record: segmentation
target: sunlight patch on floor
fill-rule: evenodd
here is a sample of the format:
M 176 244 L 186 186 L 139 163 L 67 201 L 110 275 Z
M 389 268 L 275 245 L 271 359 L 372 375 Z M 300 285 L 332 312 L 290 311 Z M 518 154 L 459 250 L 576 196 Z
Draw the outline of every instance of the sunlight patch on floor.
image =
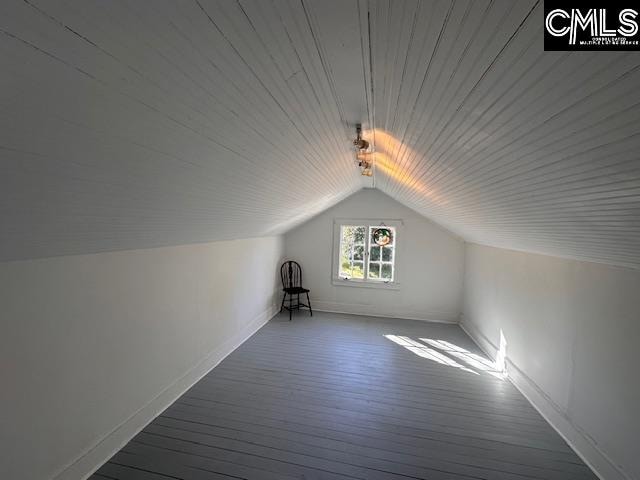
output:
M 465 349 L 449 342 L 440 339 L 420 338 L 420 340 L 430 345 L 478 370 L 485 372 L 497 378 L 504 379 L 504 374 L 499 369 L 495 362 L 493 362 L 477 354 L 472 353 Z
M 468 351 L 468 350 L 444 340 L 428 338 L 419 338 L 423 343 L 405 336 L 392 335 L 388 334 L 383 336 L 419 356 L 440 364 L 456 368 L 478 375 L 482 372 L 502 380 L 506 377 L 504 370 L 504 358 L 497 359 L 503 366 L 501 368 L 498 362 L 494 362 L 480 355 Z
M 391 335 L 385 335 L 386 338 L 403 347 L 420 357 L 428 359 L 437 363 L 457 368 L 477 375 L 478 373 L 460 364 L 449 357 L 427 346 L 409 338 L 410 337 Z

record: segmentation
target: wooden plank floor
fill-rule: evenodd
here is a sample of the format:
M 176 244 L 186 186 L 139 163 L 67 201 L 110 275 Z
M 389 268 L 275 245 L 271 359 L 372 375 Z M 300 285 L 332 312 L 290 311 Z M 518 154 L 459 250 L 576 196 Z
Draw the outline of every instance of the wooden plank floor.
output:
M 494 376 L 480 351 L 458 326 L 414 321 L 332 314 L 317 312 L 312 319 L 305 313 L 298 313 L 290 324 L 286 315 L 276 317 L 228 357 L 143 430 L 91 478 L 133 480 L 192 479 L 408 479 L 593 479 L 597 478 L 510 383 Z

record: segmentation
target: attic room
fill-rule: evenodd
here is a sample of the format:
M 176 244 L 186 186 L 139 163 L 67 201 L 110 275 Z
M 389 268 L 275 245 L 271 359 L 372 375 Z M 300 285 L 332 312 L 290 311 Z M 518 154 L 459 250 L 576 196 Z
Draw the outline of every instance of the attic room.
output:
M 448 480 L 640 480 L 640 377 L 637 366 L 640 337 L 640 22 L 638 5 L 598 1 L 583 8 L 555 0 L 166 0 L 6 0 L 0 3 L 0 382 L 0 478 L 8 480 L 411 479 Z

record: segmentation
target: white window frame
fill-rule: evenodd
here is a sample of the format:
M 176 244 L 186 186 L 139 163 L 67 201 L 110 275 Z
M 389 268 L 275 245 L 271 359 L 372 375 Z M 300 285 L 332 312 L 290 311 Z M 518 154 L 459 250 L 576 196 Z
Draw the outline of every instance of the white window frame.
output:
M 402 220 L 397 219 L 347 218 L 334 218 L 333 230 L 332 267 L 332 284 L 338 286 L 387 289 L 392 290 L 400 290 L 399 273 L 399 252 L 397 238 L 400 237 L 400 244 L 402 244 L 403 238 L 402 226 L 404 225 Z M 368 271 L 370 244 L 370 227 L 381 226 L 383 225 L 395 228 L 394 248 L 393 281 L 387 281 L 372 279 L 368 279 Z M 353 226 L 366 226 L 365 254 L 363 262 L 364 266 L 364 279 L 357 279 L 351 278 L 347 279 L 339 276 L 340 266 L 339 264 L 341 227 L 346 225 Z

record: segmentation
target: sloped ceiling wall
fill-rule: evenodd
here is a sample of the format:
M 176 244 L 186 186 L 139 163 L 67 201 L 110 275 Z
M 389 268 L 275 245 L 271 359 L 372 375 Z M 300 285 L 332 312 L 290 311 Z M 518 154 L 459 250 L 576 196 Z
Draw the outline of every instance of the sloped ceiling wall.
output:
M 283 232 L 372 182 L 359 176 L 350 147 L 354 124 L 361 121 L 376 151 L 374 186 L 469 240 L 485 244 L 640 268 L 640 57 L 637 53 L 543 52 L 541 1 L 373 1 L 315 0 L 266 2 L 241 0 L 140 2 L 12 0 L 0 3 L 0 163 L 0 260 L 240 238 Z
M 640 54 L 612 52 L 543 52 L 543 3 L 519 2 L 470 2 L 438 3 L 438 8 L 420 2 L 413 13 L 378 8 L 373 10 L 372 41 L 389 49 L 375 48 L 373 76 L 376 126 L 386 133 L 376 144 L 377 150 L 389 153 L 390 168 L 378 169 L 377 186 L 393 197 L 456 232 L 468 240 L 489 245 L 640 268 Z M 396 36 L 397 28 L 380 28 L 391 20 L 411 27 L 406 36 Z M 401 68 L 383 68 L 394 63 Z
M 0 259 L 10 259 L 168 245 L 249 237 L 281 232 L 363 187 L 348 140 L 353 132 L 345 125 L 305 10 L 300 4 L 272 6 L 266 2 L 203 1 L 129 2 L 107 1 L 12 1 L 0 2 L 1 101 L 0 106 L 1 204 Z

